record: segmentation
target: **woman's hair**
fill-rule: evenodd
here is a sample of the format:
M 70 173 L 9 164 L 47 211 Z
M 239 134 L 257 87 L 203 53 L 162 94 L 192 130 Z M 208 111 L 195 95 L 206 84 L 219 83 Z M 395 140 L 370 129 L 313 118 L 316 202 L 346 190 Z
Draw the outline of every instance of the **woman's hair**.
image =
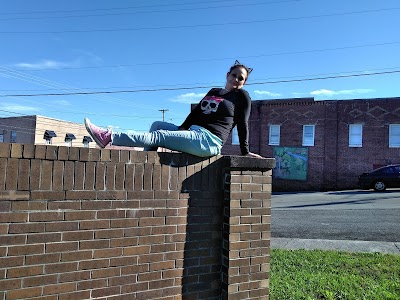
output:
M 231 73 L 234 69 L 242 67 L 243 68 L 247 71 L 247 76 L 246 81 L 253 69 L 248 67 L 243 64 L 241 64 L 237 59 L 232 67 L 231 65 L 229 72 L 227 73 Z

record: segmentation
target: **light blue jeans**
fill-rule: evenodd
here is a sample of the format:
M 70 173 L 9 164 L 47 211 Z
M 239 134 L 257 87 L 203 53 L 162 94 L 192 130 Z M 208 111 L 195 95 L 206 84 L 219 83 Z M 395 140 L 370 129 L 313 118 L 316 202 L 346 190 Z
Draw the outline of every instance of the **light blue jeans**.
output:
M 221 153 L 222 143 L 221 139 L 206 129 L 197 125 L 193 125 L 187 130 L 178 130 L 178 126 L 171 123 L 158 121 L 153 123 L 148 133 L 142 133 L 134 132 L 126 133 L 112 132 L 112 144 L 117 146 L 142 147 L 147 151 L 155 151 L 159 147 L 167 148 L 168 149 L 187 153 L 201 157 L 207 157 L 216 155 Z

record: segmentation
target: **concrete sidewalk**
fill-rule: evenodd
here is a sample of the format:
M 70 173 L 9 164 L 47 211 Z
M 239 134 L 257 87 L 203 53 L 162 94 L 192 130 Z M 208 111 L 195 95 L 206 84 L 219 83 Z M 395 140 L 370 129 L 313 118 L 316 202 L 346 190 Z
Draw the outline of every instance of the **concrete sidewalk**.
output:
M 378 252 L 388 254 L 400 254 L 400 242 L 388 242 L 366 241 L 338 240 L 309 239 L 283 238 L 271 238 L 271 248 L 284 249 L 296 250 L 301 249 L 312 250 L 316 249 L 321 250 L 334 250 L 352 252 Z

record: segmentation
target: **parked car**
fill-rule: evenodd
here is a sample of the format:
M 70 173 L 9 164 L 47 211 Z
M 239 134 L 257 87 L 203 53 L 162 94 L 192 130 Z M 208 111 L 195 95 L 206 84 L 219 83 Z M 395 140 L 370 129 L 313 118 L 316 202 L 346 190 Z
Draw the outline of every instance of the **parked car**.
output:
M 361 188 L 365 189 L 369 189 L 373 188 L 376 191 L 383 191 L 387 188 L 393 188 L 400 187 L 400 164 L 391 164 L 393 165 L 388 165 L 374 170 L 369 172 L 363 173 L 358 177 L 358 183 Z

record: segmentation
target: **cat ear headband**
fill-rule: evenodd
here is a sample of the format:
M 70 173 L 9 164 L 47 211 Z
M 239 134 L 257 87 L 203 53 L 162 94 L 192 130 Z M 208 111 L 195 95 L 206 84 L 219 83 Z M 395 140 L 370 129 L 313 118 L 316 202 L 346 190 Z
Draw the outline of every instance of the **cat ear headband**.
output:
M 247 70 L 248 74 L 249 76 L 250 74 L 253 70 L 253 68 L 250 68 L 242 64 L 237 60 L 235 60 L 234 66 L 241 66 L 245 68 Z

